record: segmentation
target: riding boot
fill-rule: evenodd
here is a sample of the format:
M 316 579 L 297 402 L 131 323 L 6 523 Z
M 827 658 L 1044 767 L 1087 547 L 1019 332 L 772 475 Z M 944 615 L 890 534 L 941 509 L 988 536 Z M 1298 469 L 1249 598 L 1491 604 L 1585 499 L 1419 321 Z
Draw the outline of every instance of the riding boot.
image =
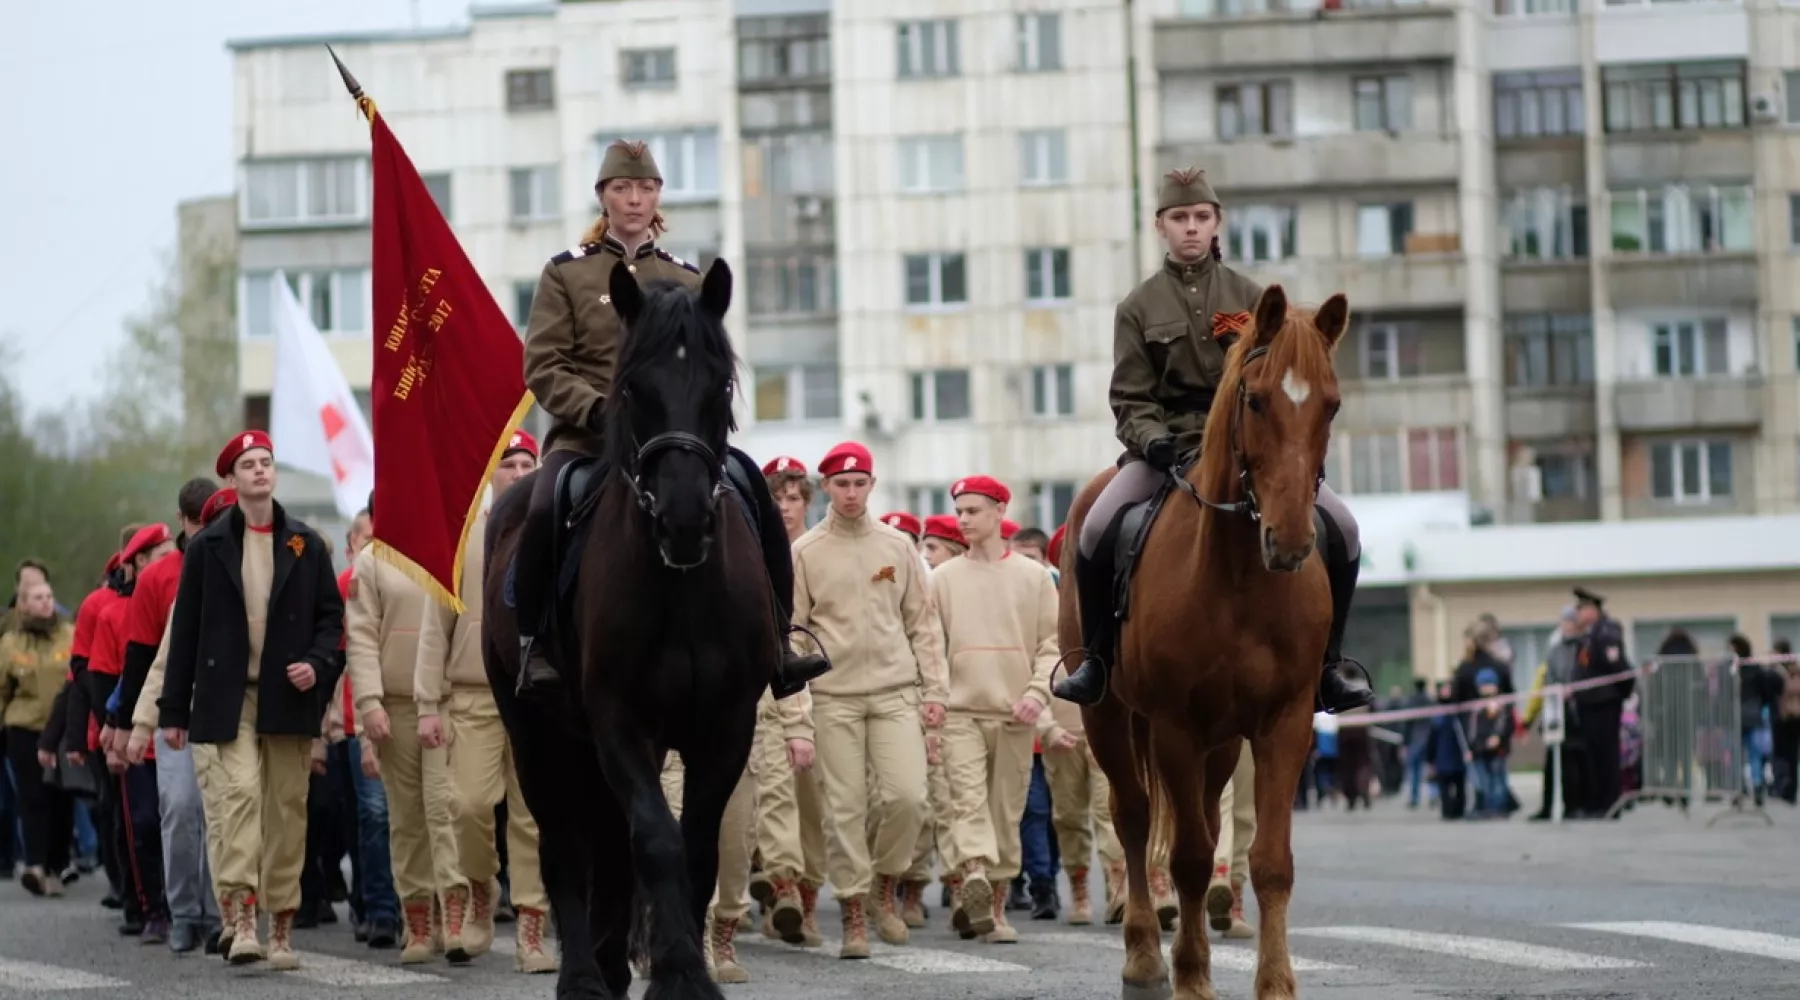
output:
M 548 625 L 545 590 L 554 588 L 554 500 L 556 479 L 569 460 L 568 453 L 553 453 L 531 479 L 532 493 L 520 535 L 514 568 L 513 595 L 520 642 L 520 666 L 516 691 L 519 696 L 552 696 L 561 687 L 561 678 L 547 657 L 544 643 L 540 641 Z
M 1113 651 L 1115 615 L 1110 559 L 1090 557 L 1077 553 L 1075 571 L 1084 653 L 1084 657 L 1077 669 L 1054 685 L 1053 693 L 1059 698 L 1083 705 L 1097 705 L 1106 695 Z M 1109 544 L 1103 539 L 1101 546 Z
M 795 652 L 787 641 L 792 632 L 793 580 L 792 550 L 780 512 L 758 467 L 743 453 L 734 448 L 729 450 L 729 457 L 738 464 L 749 486 L 750 498 L 755 509 L 760 544 L 774 599 L 777 630 L 782 638 L 782 658 L 775 678 L 770 681 L 770 690 L 779 701 L 804 691 L 807 684 L 830 670 L 830 662 L 823 653 L 803 654 Z
M 1325 512 L 1323 519 L 1327 528 L 1326 564 L 1333 606 L 1333 615 L 1317 698 L 1318 710 L 1333 714 L 1372 705 L 1376 697 L 1360 662 L 1342 655 L 1342 644 L 1360 567 L 1360 559 L 1349 556 L 1341 534 L 1329 514 Z

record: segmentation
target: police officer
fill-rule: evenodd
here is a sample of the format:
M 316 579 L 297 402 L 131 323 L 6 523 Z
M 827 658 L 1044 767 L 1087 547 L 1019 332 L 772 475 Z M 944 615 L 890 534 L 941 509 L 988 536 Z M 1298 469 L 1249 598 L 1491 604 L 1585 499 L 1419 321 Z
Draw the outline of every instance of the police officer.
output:
M 609 296 L 610 277 L 615 267 L 624 265 L 641 282 L 663 280 L 691 289 L 700 285 L 699 269 L 656 246 L 654 240 L 667 227 L 658 209 L 664 179 L 645 143 L 619 141 L 606 148 L 596 188 L 603 214 L 576 248 L 557 255 L 546 264 L 533 300 L 525 346 L 525 381 L 554 422 L 546 440 L 541 468 L 534 480 L 515 573 L 515 598 L 521 638 L 521 694 L 558 684 L 559 677 L 536 638 L 545 625 L 551 570 L 555 482 L 562 469 L 577 456 L 600 456 L 604 431 L 602 401 L 610 389 L 624 329 Z M 761 524 L 761 542 L 784 632 L 788 625 L 792 603 L 792 561 L 783 521 L 756 466 L 736 448 L 728 450 L 749 481 Z M 789 651 L 772 686 L 780 698 L 795 693 L 830 667 L 823 654 L 802 655 Z
M 1575 692 L 1572 696 L 1578 707 L 1587 758 L 1584 818 L 1603 818 L 1620 796 L 1620 732 L 1623 700 L 1633 691 L 1634 683 L 1629 677 L 1621 681 Z M 1592 679 L 1632 669 L 1625 655 L 1621 625 L 1603 611 L 1604 598 L 1582 587 L 1572 589 L 1577 601 L 1577 625 L 1584 631 L 1577 654 L 1576 675 L 1579 680 Z
M 1164 176 L 1154 223 L 1168 250 L 1162 267 L 1122 301 L 1115 312 L 1115 366 L 1110 393 L 1119 438 L 1127 450 L 1124 464 L 1093 505 L 1081 530 L 1075 564 L 1085 656 L 1078 669 L 1055 686 L 1055 695 L 1084 705 L 1097 704 L 1105 694 L 1114 646 L 1113 557 L 1121 513 L 1134 504 L 1149 498 L 1163 477 L 1195 456 L 1226 355 L 1218 337 L 1243 331 L 1262 288 L 1221 263 L 1218 232 L 1222 224 L 1222 203 L 1201 170 L 1175 170 Z M 1366 680 L 1349 674 L 1361 666 L 1341 655 L 1341 643 L 1359 568 L 1360 548 L 1356 521 L 1329 486 L 1321 483 L 1317 502 L 1327 522 L 1326 562 L 1333 602 L 1333 619 L 1319 691 L 1320 709 L 1333 713 L 1371 704 L 1375 697 Z

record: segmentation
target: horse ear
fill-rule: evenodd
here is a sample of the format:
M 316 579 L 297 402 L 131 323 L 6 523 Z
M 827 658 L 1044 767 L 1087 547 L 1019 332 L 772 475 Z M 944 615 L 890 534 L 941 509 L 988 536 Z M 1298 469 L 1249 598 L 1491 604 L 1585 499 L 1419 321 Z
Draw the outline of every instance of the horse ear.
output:
M 1349 317 L 1349 309 L 1346 296 L 1340 292 L 1331 297 L 1317 310 L 1314 320 L 1316 326 L 1324 336 L 1329 346 L 1335 348 L 1348 327 Z
M 1260 296 L 1253 312 L 1254 335 L 1256 343 L 1262 345 L 1268 344 L 1282 328 L 1288 312 L 1288 300 L 1281 285 L 1274 284 L 1267 287 Z
M 700 306 L 717 318 L 723 320 L 731 301 L 733 278 L 731 270 L 722 258 L 715 258 L 705 274 L 699 296 Z
M 642 311 L 645 299 L 642 288 L 622 260 L 615 264 L 609 277 L 610 296 L 614 307 L 627 326 L 632 325 Z

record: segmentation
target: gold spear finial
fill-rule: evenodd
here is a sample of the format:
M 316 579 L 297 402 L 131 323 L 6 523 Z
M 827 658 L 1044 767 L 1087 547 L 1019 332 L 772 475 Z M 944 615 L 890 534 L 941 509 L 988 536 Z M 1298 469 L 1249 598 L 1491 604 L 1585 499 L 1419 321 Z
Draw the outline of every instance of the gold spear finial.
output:
M 348 91 L 367 120 L 372 124 L 376 111 L 373 100 L 365 95 L 360 84 L 328 43 L 326 47 Z

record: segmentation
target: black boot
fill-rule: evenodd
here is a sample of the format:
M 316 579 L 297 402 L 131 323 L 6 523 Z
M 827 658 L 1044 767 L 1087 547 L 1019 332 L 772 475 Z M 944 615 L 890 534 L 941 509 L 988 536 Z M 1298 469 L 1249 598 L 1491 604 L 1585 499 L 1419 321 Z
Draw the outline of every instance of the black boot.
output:
M 1091 558 L 1077 553 L 1075 571 L 1085 656 L 1077 669 L 1054 685 L 1053 692 L 1057 697 L 1078 704 L 1091 706 L 1099 704 L 1106 694 L 1113 650 L 1115 623 L 1112 590 L 1114 586 L 1109 559 Z M 1099 552 L 1109 543 L 1103 540 Z
M 1030 910 L 1033 905 L 1033 900 L 1027 888 L 1027 879 L 1022 875 L 1011 880 L 1004 908 L 1009 911 L 1023 911 Z
M 1323 513 L 1328 535 L 1325 557 L 1333 606 L 1333 618 L 1317 698 L 1318 710 L 1333 714 L 1371 705 L 1376 700 L 1366 672 L 1359 662 L 1342 655 L 1341 648 L 1360 567 L 1360 558 L 1350 558 L 1340 532 L 1328 513 Z
M 1057 887 L 1054 880 L 1042 881 L 1033 878 L 1030 885 L 1030 893 L 1032 902 L 1031 915 L 1032 920 L 1056 920 L 1059 914 L 1059 901 Z
M 520 669 L 516 691 L 519 696 L 540 698 L 560 687 L 561 681 L 560 676 L 544 654 L 541 645 L 533 635 L 521 633 L 520 638 Z

